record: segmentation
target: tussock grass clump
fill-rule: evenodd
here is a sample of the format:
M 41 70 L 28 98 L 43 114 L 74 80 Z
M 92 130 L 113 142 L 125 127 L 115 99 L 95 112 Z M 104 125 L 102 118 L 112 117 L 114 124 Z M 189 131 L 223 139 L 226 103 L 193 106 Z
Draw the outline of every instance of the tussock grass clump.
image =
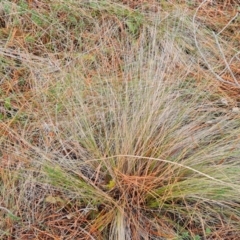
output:
M 34 10 L 22 1 L 5 5 L 12 9 L 20 8 L 21 12 L 16 13 L 17 18 L 8 18 L 8 22 L 27 19 L 32 26 L 41 35 L 36 42 L 30 34 L 24 41 L 31 41 L 25 54 L 13 55 L 14 39 L 7 40 L 3 53 L 3 64 L 13 64 L 11 58 L 21 59 L 21 74 L 16 70 L 8 74 L 2 83 L 1 120 L 0 127 L 0 193 L 0 235 L 2 239 L 127 239 L 237 239 L 240 232 L 239 172 L 240 168 L 239 159 L 240 145 L 239 134 L 240 124 L 238 111 L 231 108 L 217 91 L 213 91 L 209 72 L 205 73 L 200 61 L 201 53 L 195 44 L 194 33 L 203 40 L 205 32 L 194 31 L 189 17 L 173 11 L 171 6 L 172 15 L 152 18 L 146 5 L 143 11 L 137 4 L 122 5 L 106 1 L 102 3 L 95 1 L 80 5 L 74 0 L 70 4 L 46 3 Z M 56 32 L 52 26 L 44 31 L 44 22 L 55 22 Z M 77 25 L 79 15 L 74 9 L 81 10 L 82 25 Z M 23 25 L 23 29 L 18 29 L 22 33 L 27 31 L 27 25 Z M 190 34 L 190 40 L 184 41 L 185 34 Z M 47 15 L 46 19 L 40 16 L 40 12 Z M 37 42 L 41 47 L 37 53 Z M 8 28 L 1 32 L 6 35 Z M 63 34 L 62 29 L 71 35 Z
M 162 41 L 162 48 L 158 50 L 155 39 L 149 44 L 143 34 L 139 51 L 130 58 L 126 59 L 122 78 L 113 75 L 108 77 L 97 74 L 90 83 L 85 77 L 81 65 L 72 69 L 69 74 L 64 75 L 51 87 L 49 93 L 36 81 L 34 87 L 41 92 L 42 103 L 39 98 L 39 105 L 44 111 L 36 126 L 41 126 L 37 136 L 39 141 L 33 140 L 34 135 L 12 136 L 28 148 L 25 158 L 31 158 L 31 162 L 25 173 L 16 171 L 18 184 L 26 186 L 18 190 L 23 196 L 19 200 L 21 206 L 25 205 L 24 217 L 33 225 L 39 217 L 44 224 L 50 224 L 46 219 L 52 204 L 59 209 L 54 221 L 58 221 L 63 214 L 69 220 L 77 219 L 79 226 L 72 237 L 123 239 L 147 239 L 151 238 L 174 239 L 217 236 L 222 235 L 224 231 L 237 233 L 239 225 L 239 188 L 238 184 L 239 158 L 239 141 L 238 137 L 239 121 L 233 113 L 220 110 L 210 99 L 210 92 L 204 90 L 204 84 L 197 85 L 189 79 L 186 68 L 176 68 L 177 64 L 182 65 L 181 55 L 169 39 Z M 29 198 L 29 205 L 23 204 L 26 200 L 26 191 L 34 195 Z M 28 215 L 34 201 L 38 201 L 34 205 L 36 211 L 32 211 L 32 216 Z M 51 234 L 62 235 L 60 229 L 52 230 Z M 50 99 L 48 104 L 44 102 L 44 98 Z M 46 214 L 43 218 L 37 214 Z M 151 33 L 154 38 L 155 28 Z M 43 194 L 44 187 L 48 190 Z M 23 151 L 19 154 L 24 155 Z

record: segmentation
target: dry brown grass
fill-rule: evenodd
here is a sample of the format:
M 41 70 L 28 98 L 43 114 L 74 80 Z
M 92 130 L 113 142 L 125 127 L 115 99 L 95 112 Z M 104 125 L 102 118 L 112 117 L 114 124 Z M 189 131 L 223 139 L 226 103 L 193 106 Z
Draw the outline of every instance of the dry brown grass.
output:
M 0 239 L 18 239 L 147 239 L 239 239 L 240 206 L 237 199 L 239 179 L 236 171 L 239 167 L 239 115 L 231 111 L 239 105 L 239 11 L 237 1 L 195 1 L 191 3 L 184 1 L 106 1 L 106 5 L 97 0 L 91 4 L 74 1 L 64 4 L 59 1 L 30 1 L 16 0 L 0 2 L 0 200 Z M 160 101 L 164 109 L 157 107 Z M 158 127 L 158 121 L 162 121 L 162 125 Z M 157 116 L 161 111 L 162 117 Z

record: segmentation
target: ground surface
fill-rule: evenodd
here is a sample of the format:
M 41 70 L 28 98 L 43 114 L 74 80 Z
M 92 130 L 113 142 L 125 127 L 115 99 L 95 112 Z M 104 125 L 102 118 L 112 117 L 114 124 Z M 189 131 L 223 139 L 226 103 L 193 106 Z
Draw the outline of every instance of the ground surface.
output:
M 115 239 L 182 239 L 239 239 L 240 231 L 239 173 L 240 167 L 240 57 L 239 53 L 240 31 L 239 1 L 159 1 L 155 0 L 143 1 L 105 1 L 15 0 L 11 1 L 2 0 L 0 6 L 0 239 Z

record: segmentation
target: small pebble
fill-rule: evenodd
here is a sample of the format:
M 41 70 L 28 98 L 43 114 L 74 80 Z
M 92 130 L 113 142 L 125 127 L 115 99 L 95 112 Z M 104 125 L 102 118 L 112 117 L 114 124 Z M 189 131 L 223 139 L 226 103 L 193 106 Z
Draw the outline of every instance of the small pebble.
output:
M 221 103 L 226 106 L 228 106 L 228 102 L 226 98 L 221 98 Z
M 233 113 L 239 113 L 240 111 L 240 109 L 237 107 L 233 107 L 232 110 Z

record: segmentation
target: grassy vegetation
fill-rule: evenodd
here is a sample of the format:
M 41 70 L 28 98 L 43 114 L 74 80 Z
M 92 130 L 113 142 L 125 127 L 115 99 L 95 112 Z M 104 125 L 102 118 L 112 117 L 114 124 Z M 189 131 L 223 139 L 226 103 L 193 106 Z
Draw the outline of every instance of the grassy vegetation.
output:
M 36 1 L 15 0 L 11 1 L 3 0 L 0 5 L 0 239 L 47 239 L 51 240 L 98 239 L 128 240 L 132 239 L 193 240 L 204 239 L 238 239 L 240 232 L 240 178 L 240 131 L 239 30 L 240 22 L 238 1 L 120 1 L 116 0 L 70 1 L 51 0 Z

